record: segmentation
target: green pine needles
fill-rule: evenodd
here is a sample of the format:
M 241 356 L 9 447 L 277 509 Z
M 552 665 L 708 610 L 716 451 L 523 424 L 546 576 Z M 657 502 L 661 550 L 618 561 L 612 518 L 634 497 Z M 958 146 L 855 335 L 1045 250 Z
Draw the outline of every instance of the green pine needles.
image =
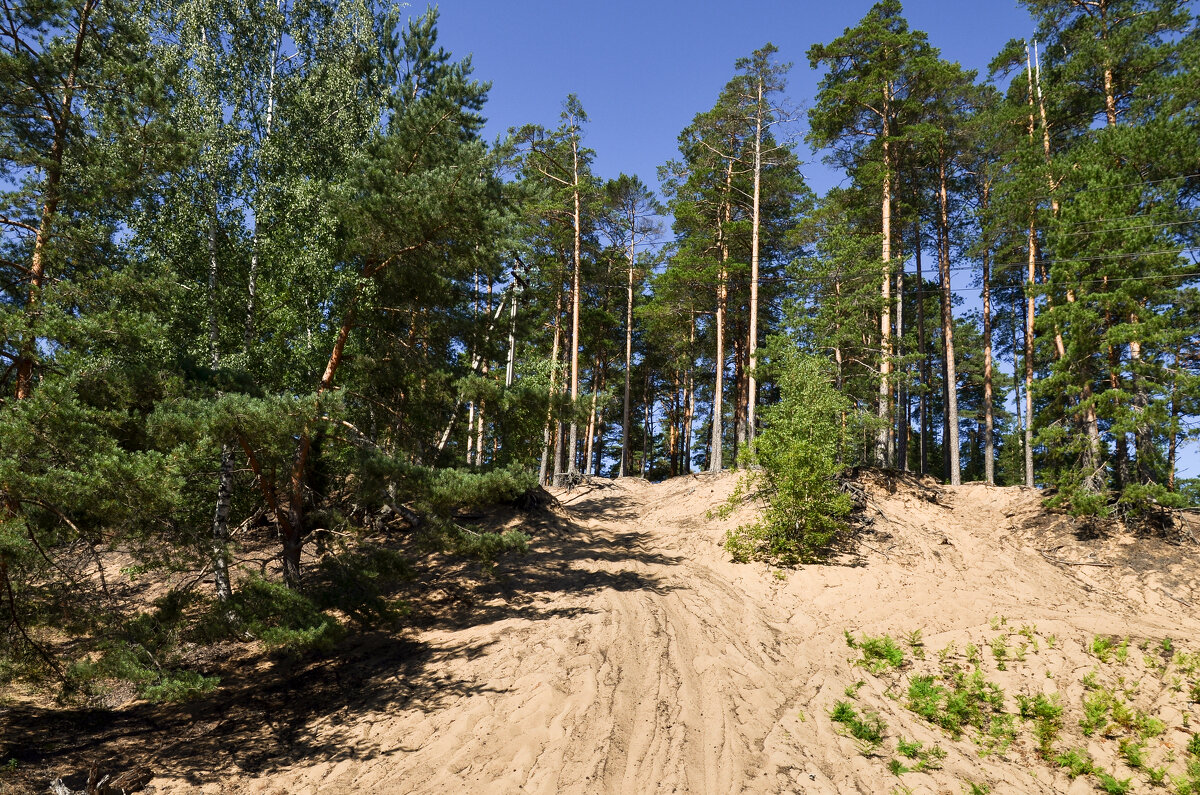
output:
M 787 338 L 775 337 L 767 347 L 766 366 L 780 389 L 780 402 L 763 410 L 764 428 L 757 438 L 748 481 L 769 503 L 758 522 L 728 531 L 725 544 L 735 560 L 763 559 L 786 567 L 820 560 L 827 555 L 846 528 L 844 518 L 852 508 L 849 497 L 839 491 L 835 479 L 842 467 L 836 458 L 840 416 L 849 409 L 845 399 L 832 387 L 825 363 L 817 357 L 799 352 Z

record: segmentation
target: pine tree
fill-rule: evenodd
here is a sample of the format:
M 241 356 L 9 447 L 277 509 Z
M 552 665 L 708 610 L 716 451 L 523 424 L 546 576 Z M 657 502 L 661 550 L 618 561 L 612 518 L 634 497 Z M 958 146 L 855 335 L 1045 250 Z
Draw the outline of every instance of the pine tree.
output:
M 909 29 L 898 0 L 883 0 L 875 4 L 858 25 L 826 45 L 815 45 L 807 52 L 811 66 L 829 69 L 819 86 L 815 104 L 809 112 L 810 130 L 809 139 L 815 148 L 832 148 L 829 163 L 842 166 L 879 189 L 881 258 L 881 294 L 878 403 L 879 426 L 875 446 L 875 458 L 882 466 L 892 463 L 889 447 L 892 335 L 893 230 L 891 221 L 896 171 L 897 144 L 919 112 L 919 96 L 914 96 L 914 84 L 925 61 L 932 56 L 924 34 Z

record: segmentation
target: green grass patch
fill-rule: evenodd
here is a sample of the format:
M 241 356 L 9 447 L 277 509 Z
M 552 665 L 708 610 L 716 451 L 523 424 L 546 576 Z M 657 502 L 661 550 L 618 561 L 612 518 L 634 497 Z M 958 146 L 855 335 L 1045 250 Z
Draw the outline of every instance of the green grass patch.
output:
M 1092 773 L 1095 769 L 1093 759 L 1085 749 L 1074 748 L 1057 754 L 1053 758 L 1054 763 L 1065 769 L 1068 777 L 1072 779 Z
M 842 725 L 850 736 L 856 740 L 860 753 L 867 756 L 873 754 L 881 744 L 886 732 L 886 725 L 878 713 L 866 712 L 861 715 L 849 701 L 839 700 L 834 706 L 830 714 L 831 720 Z
M 888 668 L 901 668 L 905 662 L 904 650 L 887 634 L 876 637 L 864 635 L 857 641 L 857 647 L 861 651 L 862 657 L 858 664 L 867 668 L 872 674 L 877 674 Z

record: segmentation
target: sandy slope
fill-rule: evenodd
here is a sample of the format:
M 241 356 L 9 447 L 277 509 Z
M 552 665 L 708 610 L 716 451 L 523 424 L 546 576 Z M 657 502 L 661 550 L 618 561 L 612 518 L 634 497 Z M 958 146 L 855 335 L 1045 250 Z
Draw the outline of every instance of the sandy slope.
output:
M 809 567 L 779 577 L 765 566 L 732 564 L 719 545 L 726 522 L 706 516 L 733 489 L 735 477 L 690 476 L 655 485 L 636 480 L 596 483 L 558 494 L 565 512 L 534 530 L 534 553 L 511 566 L 495 588 L 460 597 L 473 602 L 470 621 L 432 623 L 413 639 L 426 650 L 420 674 L 384 674 L 337 712 L 313 715 L 292 740 L 293 748 L 326 749 L 315 753 L 284 753 L 268 768 L 256 769 L 232 750 L 201 779 L 158 777 L 158 792 L 348 793 L 353 792 L 888 792 L 901 783 L 917 792 L 961 792 L 965 781 L 986 782 L 994 792 L 1087 792 L 1091 788 L 1033 760 L 1024 744 L 983 760 L 970 740 L 953 741 L 884 695 L 893 682 L 853 666 L 843 632 L 899 635 L 921 628 L 928 650 L 988 641 L 1000 616 L 1010 628 L 1036 624 L 1041 652 L 990 675 L 1010 692 L 1061 692 L 1065 702 L 1079 701 L 1078 678 L 1096 663 L 1084 650 L 1094 633 L 1200 640 L 1195 552 L 1157 542 L 1115 538 L 1084 541 L 1060 528 L 1029 525 L 1041 515 L 1036 492 L 972 485 L 942 490 L 938 505 L 920 498 L 921 489 L 872 488 L 875 528 L 857 565 Z M 865 680 L 858 699 L 885 714 L 890 733 L 938 743 L 949 752 L 941 770 L 892 777 L 880 757 L 863 757 L 829 719 L 828 709 L 855 680 Z M 1177 749 L 1187 736 L 1173 726 L 1153 742 Z M 1097 760 L 1116 766 L 1115 756 L 1093 742 Z M 1200 711 L 1192 704 L 1192 726 L 1200 726 Z

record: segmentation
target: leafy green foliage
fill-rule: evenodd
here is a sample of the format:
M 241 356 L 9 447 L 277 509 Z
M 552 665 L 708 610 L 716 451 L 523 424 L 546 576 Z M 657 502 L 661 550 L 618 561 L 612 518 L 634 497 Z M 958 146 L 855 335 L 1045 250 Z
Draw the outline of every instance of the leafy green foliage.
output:
M 1021 695 L 1017 696 L 1020 717 L 1025 720 L 1034 720 L 1034 735 L 1039 751 L 1044 758 L 1051 758 L 1054 744 L 1062 727 L 1062 718 L 1063 708 L 1056 693 L 1049 698 L 1040 693 L 1033 697 Z
M 851 508 L 849 497 L 838 490 L 835 478 L 841 468 L 836 458 L 837 417 L 847 407 L 830 383 L 827 369 L 817 358 L 798 353 L 786 338 L 776 336 L 768 345 L 764 367 L 779 384 L 780 402 L 763 410 L 764 429 L 757 438 L 753 459 L 762 468 L 749 475 L 768 499 L 768 507 L 758 523 L 729 531 L 725 544 L 736 560 L 765 559 L 785 566 L 822 560 L 846 530 L 843 518 Z
M 877 713 L 869 712 L 860 715 L 849 701 L 838 700 L 831 711 L 831 719 L 836 723 L 843 725 L 848 733 L 860 743 L 859 750 L 865 755 L 872 755 L 882 742 L 886 731 L 886 725 L 881 717 Z
M 932 676 L 917 675 L 910 680 L 908 692 L 908 707 L 928 721 L 943 728 L 955 737 L 960 736 L 965 726 L 973 726 L 985 732 L 992 728 L 991 716 L 1004 712 L 1003 693 L 998 686 L 984 679 L 981 672 L 977 671 L 969 676 L 956 671 L 948 679 L 945 684 L 937 684 Z
M 1092 773 L 1094 769 L 1094 762 L 1086 750 L 1075 748 L 1054 755 L 1053 760 L 1059 766 L 1066 769 L 1067 775 L 1072 779 Z
M 863 654 L 859 664 L 876 674 L 889 667 L 896 668 L 902 667 L 906 661 L 903 649 L 888 634 L 876 637 L 863 635 L 855 644 Z

